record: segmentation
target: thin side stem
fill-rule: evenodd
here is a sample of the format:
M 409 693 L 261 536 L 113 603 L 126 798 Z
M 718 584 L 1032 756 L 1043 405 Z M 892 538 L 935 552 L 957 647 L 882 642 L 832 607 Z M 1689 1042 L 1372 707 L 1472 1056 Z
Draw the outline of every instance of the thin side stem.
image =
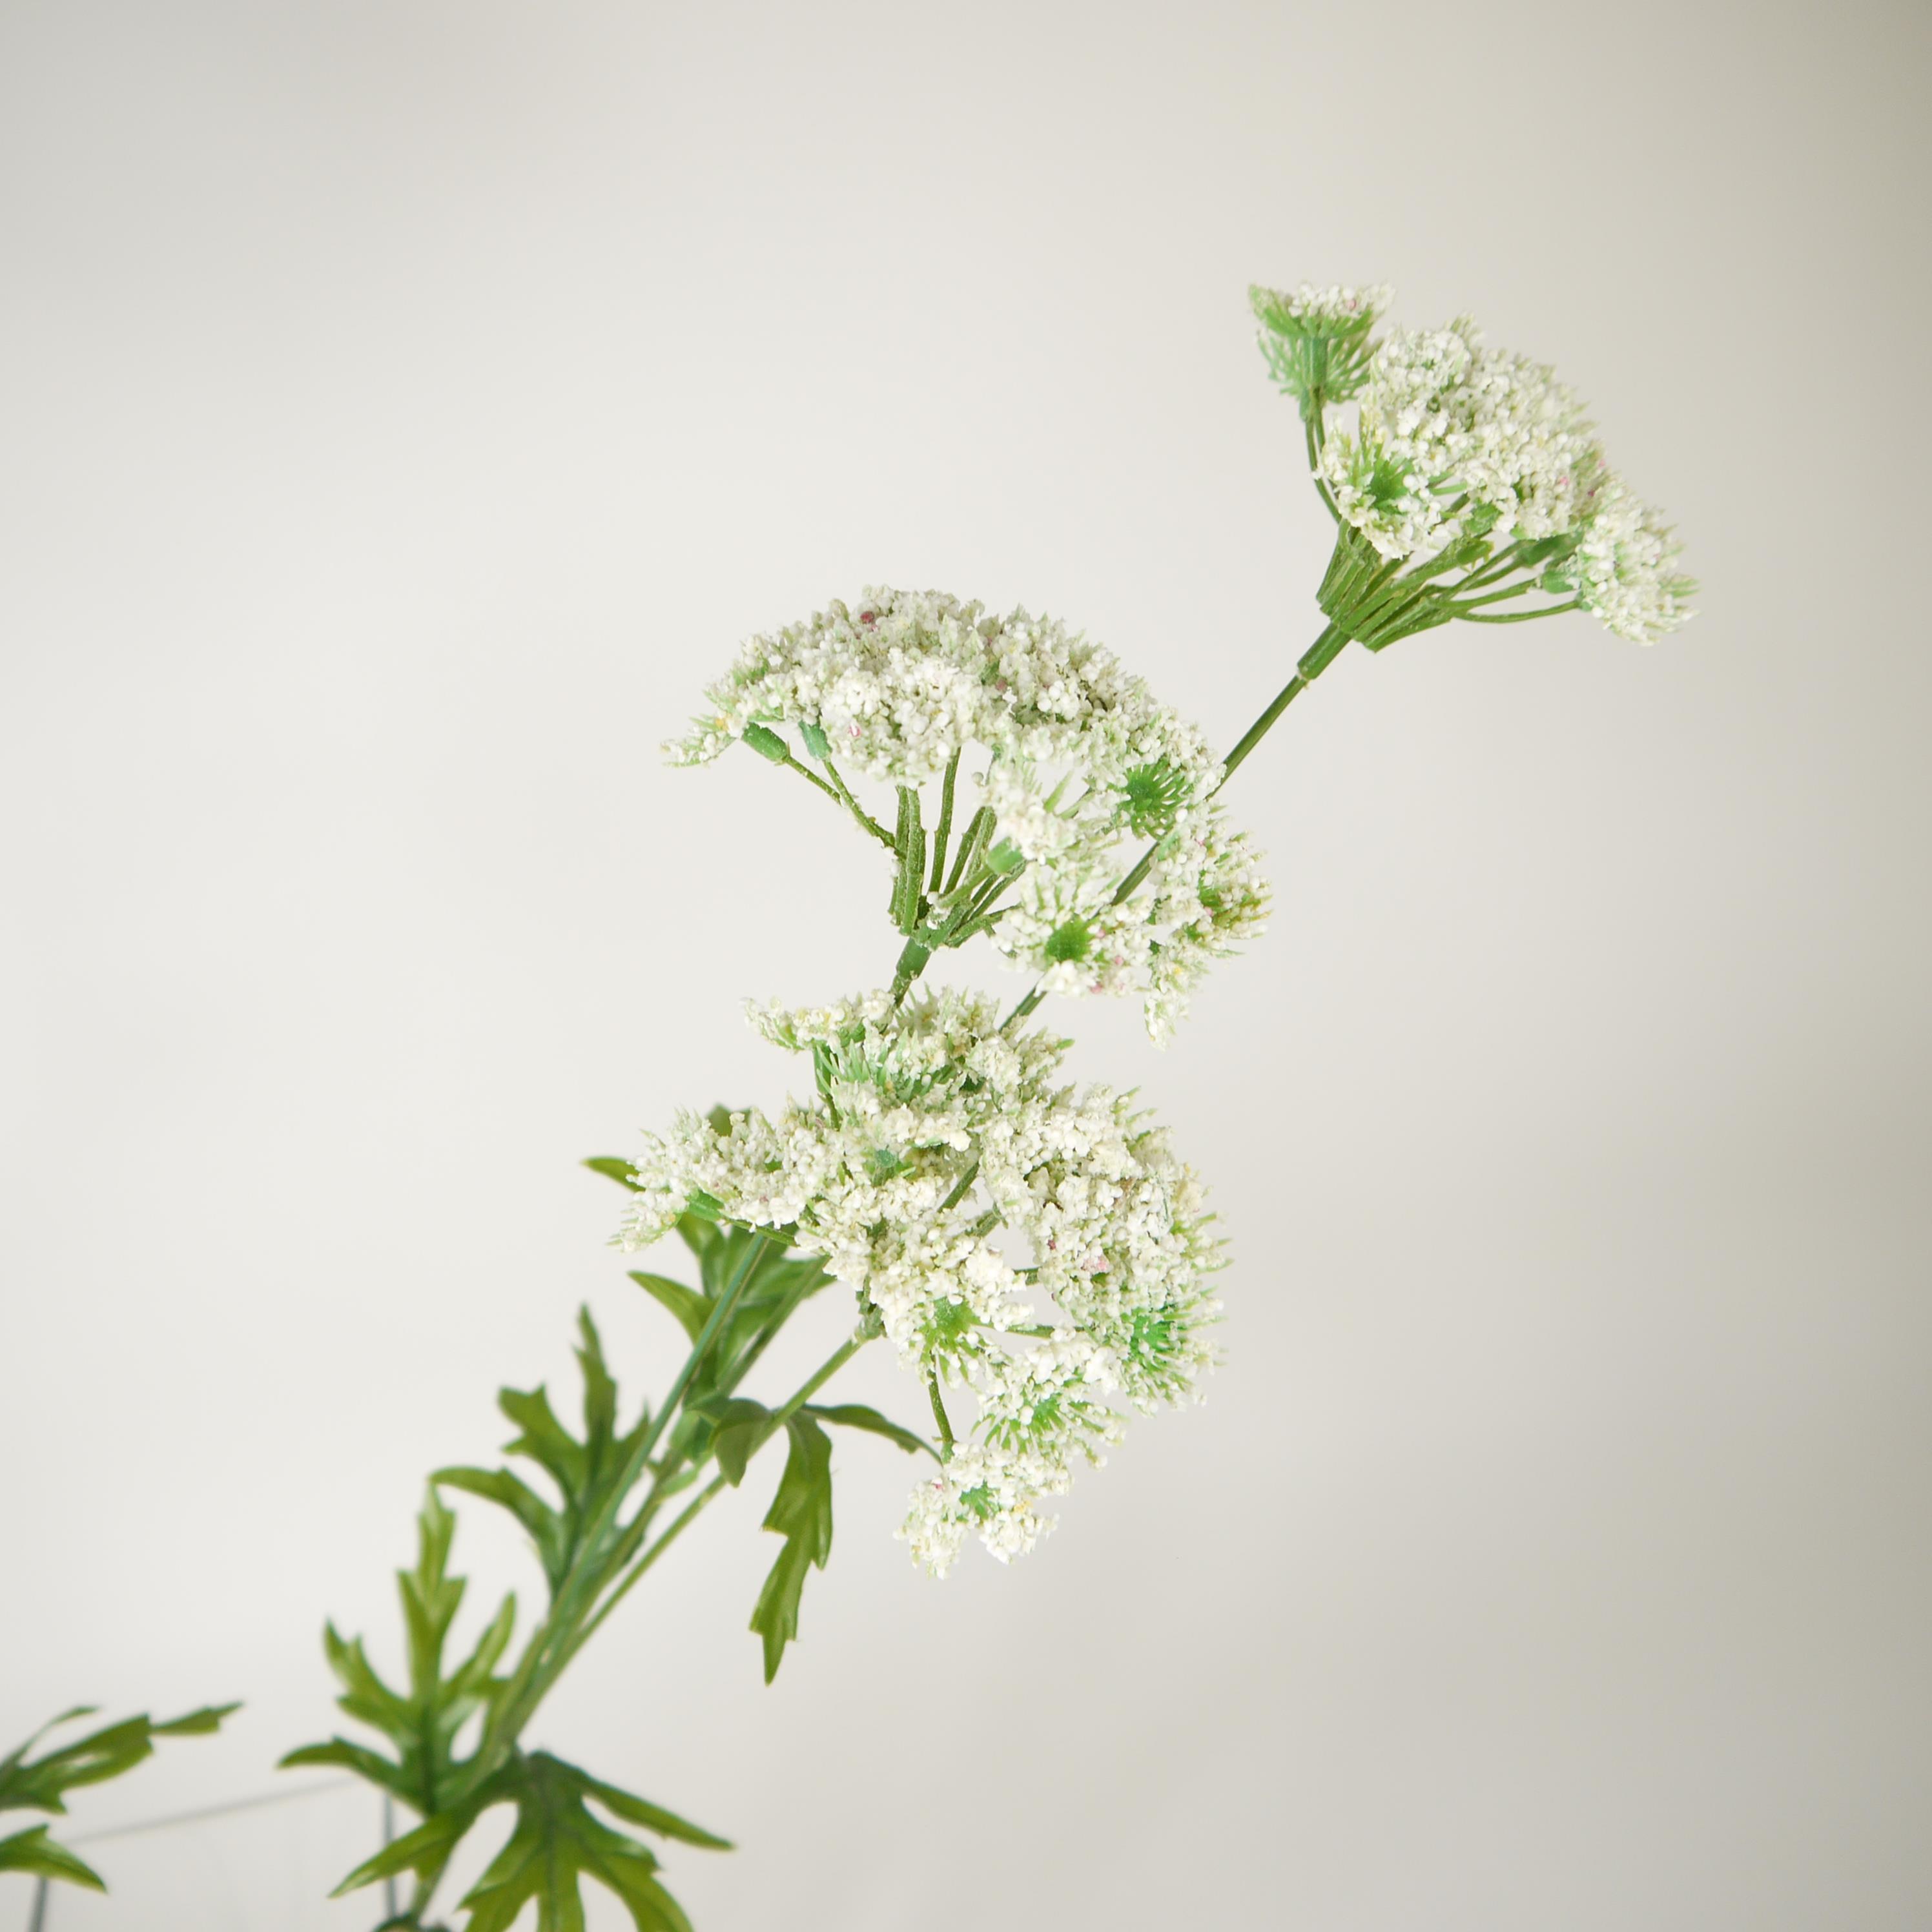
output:
M 1498 624 L 1525 622 L 1563 614 L 1582 608 L 1580 599 L 1573 599 L 1567 602 L 1537 610 L 1510 613 L 1460 612 L 1456 614 L 1466 621 Z
M 572 1640 L 557 1666 L 559 1672 L 577 1654 L 632 1587 L 728 1483 L 722 1472 L 691 1502 L 656 1541 L 635 1562 Z M 771 1417 L 769 1427 L 750 1454 L 754 1457 L 790 1418 L 866 1344 L 867 1338 L 854 1337 L 842 1345 Z
M 896 852 L 897 842 L 892 834 L 866 812 L 854 796 L 829 757 L 820 760 L 839 799 L 844 802 L 860 826 L 881 843 Z
M 728 1480 L 721 1472 L 691 1502 L 658 1539 L 638 1559 L 572 1640 L 561 1662 L 565 1665 L 572 1660 L 638 1580 L 652 1568 L 663 1553 L 728 1484 Z
M 942 1461 L 950 1461 L 956 1445 L 956 1442 L 943 1400 L 938 1376 L 936 1372 L 928 1377 L 928 1384 L 932 1411 L 942 1444 Z
M 835 802 L 842 806 L 844 803 L 836 790 L 788 752 L 782 763 L 784 767 L 797 772 Z
M 956 748 L 948 761 L 943 778 L 940 814 L 934 837 L 933 854 L 928 890 L 934 896 L 939 893 L 944 876 L 947 847 L 953 815 L 956 776 L 962 752 Z
M 1322 406 L 1318 400 L 1313 415 L 1304 416 L 1308 466 L 1312 482 L 1323 505 L 1338 526 L 1342 520 L 1327 482 L 1320 472 L 1320 458 L 1325 436 Z
M 1267 734 L 1295 698 L 1313 681 L 1299 668 L 1254 722 L 1223 762 L 1222 775 L 1214 789 L 1217 793 Z M 1149 846 L 1114 891 L 1112 903 L 1120 905 L 1146 878 L 1159 850 L 1158 842 Z M 1003 1031 L 1035 1011 L 1046 995 L 1037 985 L 1018 1001 L 1000 1024 Z M 1316 656 L 1335 639 L 1335 626 L 1328 625 L 1301 662 Z

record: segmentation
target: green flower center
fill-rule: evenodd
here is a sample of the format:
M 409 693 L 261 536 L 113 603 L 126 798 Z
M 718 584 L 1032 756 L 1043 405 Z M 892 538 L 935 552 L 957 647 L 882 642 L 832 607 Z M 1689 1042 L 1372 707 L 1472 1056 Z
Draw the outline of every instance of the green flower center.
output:
M 1046 940 L 1045 950 L 1047 958 L 1056 962 L 1078 962 L 1086 958 L 1091 948 L 1092 933 L 1085 920 L 1076 915 L 1056 928 Z
M 1189 788 L 1186 776 L 1163 758 L 1134 768 L 1126 774 L 1122 793 L 1131 828 L 1137 836 L 1149 836 L 1170 830 L 1178 809 L 1185 801 Z

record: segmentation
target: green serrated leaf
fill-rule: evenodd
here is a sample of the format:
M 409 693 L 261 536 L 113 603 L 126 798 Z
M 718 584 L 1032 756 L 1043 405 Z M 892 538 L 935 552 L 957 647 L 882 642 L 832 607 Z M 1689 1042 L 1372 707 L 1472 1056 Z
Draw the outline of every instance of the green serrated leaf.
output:
M 154 1736 L 209 1732 L 240 1706 L 233 1704 L 196 1711 L 178 1719 L 157 1722 L 144 1714 L 104 1726 L 70 1744 L 29 1760 L 26 1754 L 35 1744 L 60 1725 L 94 1714 L 94 1707 L 74 1707 L 44 1726 L 0 1762 L 0 1809 L 31 1808 L 61 1815 L 66 1809 L 62 1795 L 68 1790 L 116 1778 L 152 1755 Z
M 838 1426 L 863 1430 L 883 1436 L 908 1453 L 923 1451 L 938 1460 L 938 1451 L 924 1437 L 893 1422 L 874 1409 L 864 1404 L 845 1404 L 830 1406 L 809 1406 L 802 1412 Z
M 632 1270 L 629 1277 L 670 1311 L 686 1332 L 688 1339 L 694 1344 L 708 1316 L 709 1305 L 705 1297 L 686 1285 L 648 1271 Z
M 16 1870 L 46 1879 L 58 1880 L 104 1892 L 107 1888 L 99 1876 L 80 1858 L 48 1836 L 50 1827 L 42 1825 L 0 1840 L 0 1871 Z
M 698 1406 L 697 1412 L 713 1423 L 715 1432 L 711 1447 L 720 1469 L 734 1487 L 742 1482 L 749 1458 L 770 1432 L 771 1412 L 763 1404 L 746 1398 L 712 1396 Z
M 65 1813 L 64 1792 L 117 1777 L 152 1756 L 158 1736 L 204 1735 L 214 1732 L 240 1706 L 232 1704 L 195 1710 L 174 1720 L 156 1721 L 143 1714 L 100 1728 L 71 1743 L 30 1760 L 28 1754 L 51 1730 L 95 1714 L 95 1706 L 76 1706 L 65 1711 L 0 1760 L 0 1809 L 34 1809 L 58 1815 Z M 49 1836 L 50 1828 L 40 1824 L 0 1840 L 0 1871 L 14 1870 L 104 1891 L 106 1885 L 85 1862 Z
M 586 1159 L 581 1164 L 587 1168 L 614 1180 L 630 1191 L 639 1191 L 635 1168 L 632 1162 L 616 1156 L 597 1156 Z
M 418 1516 L 418 1557 L 415 1569 L 399 1573 L 398 1582 L 407 1630 L 410 1683 L 406 1696 L 391 1689 L 370 1664 L 361 1640 L 345 1640 L 331 1624 L 324 1630 L 328 1658 L 344 1689 L 338 1705 L 345 1713 L 382 1733 L 394 1748 L 393 1759 L 340 1737 L 290 1753 L 284 1765 L 338 1765 L 404 1802 L 433 1824 L 452 1792 L 462 1789 L 461 1768 L 454 1756 L 454 1741 L 467 1722 L 490 1702 L 501 1686 L 494 1673 L 513 1633 L 516 1610 L 514 1596 L 506 1597 L 464 1663 L 451 1670 L 444 1660 L 450 1630 L 466 1585 L 446 1570 L 456 1520 L 432 1489 Z M 489 1472 L 465 1472 L 460 1474 L 487 1478 Z
M 566 1498 L 573 1498 L 582 1493 L 590 1469 L 586 1447 L 570 1435 L 552 1411 L 545 1387 L 542 1385 L 526 1392 L 506 1388 L 499 1392 L 499 1406 L 508 1418 L 519 1426 L 521 1434 L 506 1446 L 506 1453 L 524 1455 L 540 1463 L 556 1481 Z
M 332 1892 L 330 1897 L 339 1897 L 379 1880 L 410 1872 L 428 1881 L 439 1875 L 482 1808 L 481 1803 L 472 1803 L 436 1814 L 384 1847 L 382 1850 L 352 1870 Z
M 338 1737 L 322 1744 L 300 1748 L 284 1755 L 278 1762 L 278 1768 L 325 1767 L 345 1768 L 406 1802 L 412 1802 L 413 1794 L 403 1767 L 374 1750 Z
M 575 1350 L 584 1383 L 583 1410 L 586 1444 L 592 1460 L 596 1462 L 614 1435 L 617 1401 L 616 1384 L 608 1370 L 600 1337 L 586 1304 L 579 1310 L 579 1326 L 583 1342 Z
M 644 1845 L 601 1822 L 586 1808 L 588 1798 L 629 1820 L 690 1843 L 724 1849 L 726 1842 L 542 1752 L 514 1760 L 489 1780 L 479 1795 L 478 1809 L 506 1801 L 515 1804 L 518 1818 L 510 1839 L 461 1903 L 470 1914 L 466 1932 L 506 1932 L 526 1905 L 536 1905 L 538 1932 L 584 1932 L 583 1880 L 591 1879 L 620 1898 L 639 1932 L 690 1932 L 688 1919 L 656 1878 L 658 1861 Z
M 643 1826 L 661 1835 L 701 1848 L 726 1850 L 736 1849 L 733 1841 L 710 1832 L 663 1807 L 580 1774 L 587 1793 L 602 1805 L 628 1822 Z
M 789 1448 L 785 1468 L 763 1528 L 785 1537 L 785 1544 L 760 1590 L 748 1627 L 762 1638 L 765 1681 L 774 1679 L 787 1643 L 796 1640 L 800 1606 L 805 1579 L 811 1567 L 824 1568 L 829 1558 L 832 1534 L 832 1504 L 830 1439 L 814 1420 L 802 1412 L 788 1418 Z
M 430 1483 L 461 1490 L 495 1503 L 514 1516 L 534 1543 L 547 1576 L 554 1586 L 560 1563 L 566 1564 L 569 1532 L 558 1512 L 512 1472 L 457 1466 L 433 1472 Z

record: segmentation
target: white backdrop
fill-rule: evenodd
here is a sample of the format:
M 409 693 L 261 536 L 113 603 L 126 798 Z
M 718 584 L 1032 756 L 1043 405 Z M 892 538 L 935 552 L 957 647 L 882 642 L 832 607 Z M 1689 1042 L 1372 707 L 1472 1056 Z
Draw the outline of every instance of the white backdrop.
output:
M 916 1575 L 892 1532 L 908 1470 L 884 1445 L 842 1443 L 837 1546 L 767 1691 L 744 1622 L 774 1546 L 747 1494 L 711 1517 L 601 1639 L 540 1723 L 540 1739 L 737 1838 L 729 1858 L 674 1852 L 670 1883 L 704 1931 L 1106 1926 L 1863 1931 L 1932 1923 L 1925 844 L 1924 10 L 1910 6 L 218 5 L 11 1 L 0 10 L 0 1746 L 79 1698 L 157 1712 L 240 1696 L 248 1710 L 215 1741 L 82 1796 L 75 1833 L 272 1787 L 282 1750 L 334 1721 L 317 1640 L 326 1613 L 396 1654 L 392 1572 L 423 1475 L 509 1432 L 490 1406 L 504 1380 L 568 1384 L 573 1312 L 588 1300 L 622 1375 L 661 1385 L 676 1335 L 605 1247 L 617 1200 L 574 1165 L 684 1104 L 776 1097 L 794 1070 L 742 1026 L 746 994 L 825 998 L 883 977 L 894 948 L 871 857 L 755 759 L 680 774 L 657 744 L 748 632 L 884 580 L 1046 608 L 1104 639 L 1227 742 L 1313 634 L 1324 524 L 1245 313 L 1248 281 L 1389 278 L 1412 322 L 1474 310 L 1498 340 L 1553 359 L 1595 404 L 1615 460 L 1682 520 L 1703 614 L 1648 652 L 1577 619 L 1348 653 L 1230 794 L 1273 857 L 1274 929 L 1214 980 L 1166 1055 L 1132 1015 L 1064 1007 L 1083 1075 L 1138 1084 L 1208 1174 L 1232 1244 L 1225 1368 L 1205 1408 L 1141 1428 L 1012 1571 Z M 366 1927 L 318 1894 L 373 1844 L 358 1792 L 101 1846 L 106 1900 L 62 1894 L 48 1930 Z M 534 1593 L 514 1539 L 467 1511 L 459 1552 L 493 1601 Z M 868 1358 L 854 1390 L 912 1418 L 918 1392 Z

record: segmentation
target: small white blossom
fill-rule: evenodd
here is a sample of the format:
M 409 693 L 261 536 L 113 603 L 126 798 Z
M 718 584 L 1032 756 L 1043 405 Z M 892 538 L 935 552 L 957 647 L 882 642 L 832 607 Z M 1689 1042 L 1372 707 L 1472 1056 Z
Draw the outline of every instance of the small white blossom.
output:
M 1250 304 L 1264 325 L 1284 334 L 1294 331 L 1336 332 L 1366 328 L 1393 300 L 1393 290 L 1388 284 L 1370 285 L 1358 288 L 1332 284 L 1324 287 L 1304 282 L 1291 292 L 1256 286 L 1250 290 Z
M 1580 485 L 1594 449 L 1578 399 L 1545 366 L 1510 352 L 1485 348 L 1472 322 L 1461 318 L 1439 332 L 1396 331 L 1382 342 L 1371 359 L 1356 434 L 1334 436 L 1323 449 L 1322 469 L 1339 509 L 1389 560 L 1424 560 L 1436 554 L 1474 529 L 1501 539 L 1533 539 L 1568 530 L 1576 512 Z
M 1142 1410 L 1192 1399 L 1213 1359 L 1208 1338 L 1220 1310 L 1206 1283 L 1220 1261 L 1199 1181 L 1122 1094 L 1057 1083 L 1066 1044 L 1036 1029 L 1000 1029 L 996 1002 L 948 989 L 926 993 L 897 1009 L 876 994 L 808 1011 L 754 1008 L 752 1022 L 766 1037 L 812 1054 L 818 1092 L 813 1102 L 728 1115 L 723 1126 L 686 1114 L 667 1136 L 647 1136 L 622 1239 L 634 1247 L 654 1240 L 688 1210 L 753 1228 L 778 1228 L 853 1288 L 916 1375 L 974 1395 L 980 1419 L 938 1491 L 921 1492 L 908 1534 L 939 1568 L 968 1526 L 1002 1556 L 1028 1549 L 1050 1524 L 1034 1507 L 1039 1496 L 1064 1492 L 1073 1459 L 1096 1461 L 1122 1426 L 1108 1398 L 1117 1394 Z
M 1097 643 L 1020 610 L 1002 618 L 948 596 L 874 590 L 851 607 L 836 602 L 806 622 L 752 639 L 710 697 L 715 709 L 668 750 L 682 764 L 708 762 L 754 728 L 796 727 L 808 748 L 874 780 L 916 787 L 955 769 L 955 832 L 961 840 L 984 814 L 966 874 L 931 886 L 934 928 L 957 916 L 960 934 L 984 930 L 1000 954 L 1055 993 L 1138 995 L 1145 1001 L 1150 1033 L 1164 1041 L 1184 1005 L 1184 988 L 1236 939 L 1258 932 L 1265 894 L 1256 877 L 1240 916 L 1220 919 L 1208 944 L 1192 929 L 1215 886 L 1207 874 L 1229 841 L 1210 844 L 1182 828 L 1202 823 L 1222 770 L 1204 740 Z M 1135 891 L 1116 904 L 1115 895 L 1144 848 L 1156 841 L 1160 849 Z M 1158 948 L 1172 955 L 1157 974 L 1152 964 Z
M 1340 515 L 1387 564 L 1423 566 L 1451 550 L 1474 568 L 1518 545 L 1532 578 L 1490 575 L 1478 587 L 1490 592 L 1541 576 L 1542 589 L 1568 591 L 1618 633 L 1648 643 L 1686 620 L 1691 580 L 1670 568 L 1678 548 L 1666 526 L 1610 472 L 1579 399 L 1547 367 L 1519 354 L 1488 347 L 1466 317 L 1439 331 L 1394 330 L 1368 356 L 1354 430 L 1330 435 L 1322 448 L 1318 472 Z M 1424 572 L 1420 578 L 1378 577 L 1366 586 L 1372 610 L 1323 607 L 1372 642 L 1399 616 L 1404 630 L 1454 616 L 1455 579 Z M 1405 606 L 1400 593 L 1413 582 L 1414 594 Z
M 1392 298 L 1386 285 L 1358 288 L 1335 286 L 1322 288 L 1305 284 L 1290 292 L 1255 286 L 1250 290 L 1250 305 L 1262 326 L 1256 340 L 1279 385 L 1298 401 L 1305 417 L 1313 420 L 1328 404 L 1348 400 L 1358 392 L 1366 374 L 1372 325 Z
M 1638 500 L 1618 478 L 1606 478 L 1568 569 L 1581 602 L 1616 633 L 1646 645 L 1685 622 L 1691 614 L 1683 602 L 1695 589 L 1692 580 L 1670 568 L 1682 546 L 1656 512 Z

